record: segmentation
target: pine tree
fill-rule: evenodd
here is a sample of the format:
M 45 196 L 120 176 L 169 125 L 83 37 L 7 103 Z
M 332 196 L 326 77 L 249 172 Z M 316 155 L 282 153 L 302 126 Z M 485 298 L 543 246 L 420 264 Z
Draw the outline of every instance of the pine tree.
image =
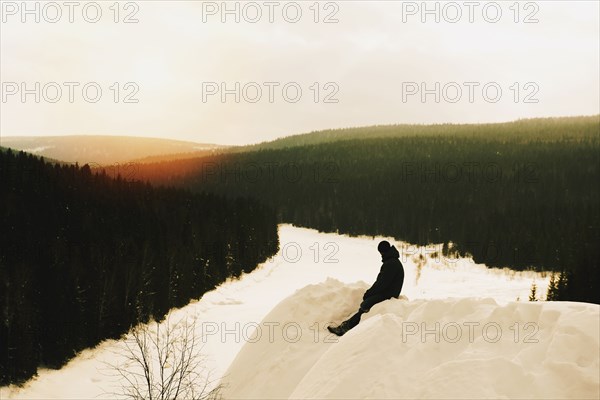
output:
M 559 300 L 558 295 L 558 282 L 556 278 L 556 276 L 554 272 L 552 272 L 550 276 L 549 284 L 547 292 L 547 301 L 557 301 Z
M 535 282 L 533 282 L 531 288 L 529 297 L 529 301 L 538 301 L 537 297 L 537 286 Z

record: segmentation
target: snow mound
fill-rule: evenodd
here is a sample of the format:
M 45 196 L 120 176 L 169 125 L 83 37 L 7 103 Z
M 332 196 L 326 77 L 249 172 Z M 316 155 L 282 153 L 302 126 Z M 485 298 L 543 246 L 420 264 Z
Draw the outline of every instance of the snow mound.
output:
M 500 305 L 493 299 L 472 298 L 410 301 L 405 298 L 389 300 L 374 306 L 369 313 L 363 315 L 360 324 L 341 338 L 329 334 L 325 327 L 332 322 L 338 323 L 354 313 L 366 288 L 364 283 L 348 285 L 333 279 L 304 287 L 275 307 L 262 322 L 247 329 L 246 342 L 231 365 L 223 380 L 223 398 L 554 398 L 600 398 L 599 365 L 600 305 L 566 302 L 516 302 Z

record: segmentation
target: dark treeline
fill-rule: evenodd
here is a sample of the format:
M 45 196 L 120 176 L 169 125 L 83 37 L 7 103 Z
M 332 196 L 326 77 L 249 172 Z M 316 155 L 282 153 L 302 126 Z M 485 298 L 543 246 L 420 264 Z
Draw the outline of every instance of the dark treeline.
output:
M 535 120 L 519 127 L 519 135 L 504 133 L 497 138 L 493 124 L 475 134 L 445 135 L 392 136 L 355 140 L 341 140 L 320 144 L 232 154 L 161 164 L 140 166 L 139 175 L 154 181 L 233 196 L 244 195 L 255 197 L 276 208 L 279 220 L 325 231 L 353 234 L 388 235 L 416 244 L 453 243 L 455 251 L 472 254 L 475 260 L 491 266 L 564 271 L 563 280 L 553 294 L 553 298 L 600 303 L 599 229 L 600 225 L 600 154 L 598 117 L 567 120 L 562 128 L 559 120 Z M 544 128 L 552 134 L 542 139 Z
M 38 366 L 59 367 L 79 350 L 96 344 L 103 339 L 117 337 L 127 331 L 131 325 L 152 318 L 161 319 L 170 308 L 183 306 L 230 277 L 249 271 L 275 253 L 278 247 L 276 214 L 271 209 L 251 199 L 228 200 L 213 194 L 195 194 L 179 189 L 156 189 L 147 184 L 111 178 L 91 172 L 89 167 L 51 165 L 31 155 L 0 152 L 0 222 L 1 226 L 0 251 L 0 384 L 20 382 L 35 374 Z

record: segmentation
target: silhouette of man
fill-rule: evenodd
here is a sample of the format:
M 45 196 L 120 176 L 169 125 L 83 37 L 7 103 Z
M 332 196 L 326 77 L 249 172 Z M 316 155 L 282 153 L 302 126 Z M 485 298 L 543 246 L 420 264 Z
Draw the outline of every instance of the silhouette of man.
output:
M 354 327 L 360 322 L 361 315 L 369 311 L 372 306 L 378 303 L 391 298 L 398 298 L 402 288 L 404 277 L 404 271 L 403 266 L 399 259 L 399 251 L 387 241 L 381 241 L 377 248 L 382 258 L 382 265 L 380 271 L 374 284 L 364 293 L 362 302 L 357 313 L 336 327 L 329 326 L 327 329 L 338 336 L 341 336 Z

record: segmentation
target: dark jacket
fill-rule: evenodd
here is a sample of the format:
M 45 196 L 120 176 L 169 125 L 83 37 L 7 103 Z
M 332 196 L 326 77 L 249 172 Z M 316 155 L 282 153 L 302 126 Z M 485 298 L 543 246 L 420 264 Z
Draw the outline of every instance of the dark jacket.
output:
M 377 295 L 383 296 L 385 298 L 398 297 L 402 288 L 404 277 L 404 271 L 403 266 L 399 259 L 400 254 L 396 248 L 393 245 L 387 252 L 382 255 L 382 266 L 375 282 L 365 293 L 363 297 L 363 300 L 369 297 Z

